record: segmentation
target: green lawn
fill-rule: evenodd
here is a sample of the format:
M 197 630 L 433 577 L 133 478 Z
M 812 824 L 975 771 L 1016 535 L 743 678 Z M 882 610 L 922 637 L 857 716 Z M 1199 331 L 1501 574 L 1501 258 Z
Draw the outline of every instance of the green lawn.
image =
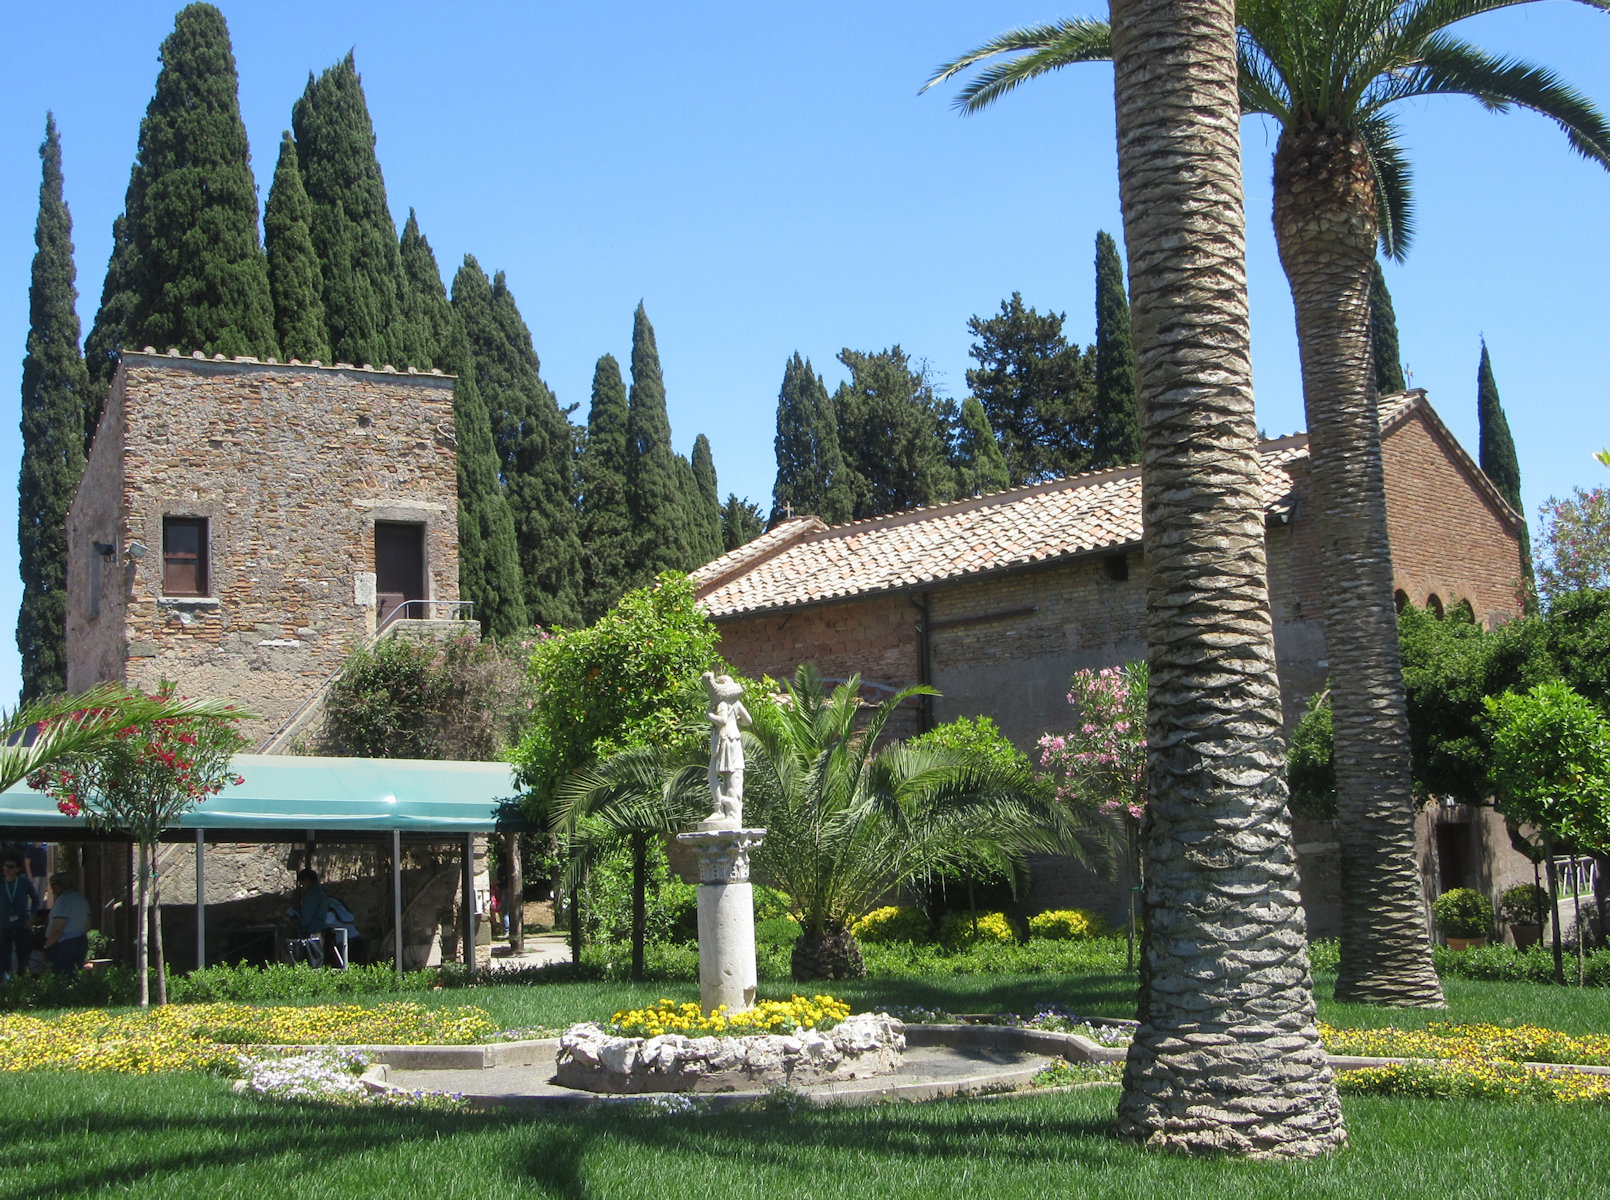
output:
M 334 1109 L 235 1097 L 222 1080 L 193 1076 L 137 1077 L 30 1073 L 7 1079 L 8 1102 L 0 1108 L 0 1141 L 7 1146 L 6 1190 L 12 1195 L 59 1196 L 103 1194 L 295 1200 L 302 1197 L 405 1196 L 412 1200 L 520 1195 L 605 1198 L 746 1197 L 1030 1197 L 1254 1198 L 1389 1197 L 1443 1198 L 1582 1197 L 1599 1194 L 1610 1162 L 1610 1111 L 1528 1105 L 1354 1098 L 1344 1104 L 1353 1146 L 1328 1160 L 1295 1164 L 1191 1161 L 1139 1151 L 1110 1138 L 1116 1088 L 1007 1099 L 797 1113 L 768 1112 L 659 1116 L 609 1109 L 565 1116 Z
M 925 978 L 876 978 L 809 985 L 762 982 L 761 998 L 786 998 L 789 994 L 825 991 L 849 1001 L 855 1010 L 915 1004 L 953 1012 L 1033 1012 L 1043 1004 L 1057 1002 L 1083 1016 L 1135 1017 L 1135 977 L 1120 972 L 1070 975 L 948 975 Z M 1419 1028 L 1434 1020 L 1506 1024 L 1531 1023 L 1575 1034 L 1610 1032 L 1610 989 L 1445 979 L 1449 1008 L 1444 1011 L 1415 1011 L 1334 1002 L 1334 977 L 1319 976 L 1317 986 L 1320 1018 L 1338 1026 Z M 698 999 L 697 984 L 681 982 L 645 984 L 556 982 L 532 986 L 497 986 L 445 989 L 400 997 L 445 1005 L 473 1004 L 487 1009 L 503 1027 L 543 1026 L 562 1027 L 580 1020 L 606 1019 L 617 1009 L 634 1007 L 664 996 L 678 1001 Z

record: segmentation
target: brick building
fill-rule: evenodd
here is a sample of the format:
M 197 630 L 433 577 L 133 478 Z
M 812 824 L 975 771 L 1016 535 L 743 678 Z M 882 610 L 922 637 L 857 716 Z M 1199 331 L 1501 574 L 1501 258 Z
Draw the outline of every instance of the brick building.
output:
M 479 633 L 458 617 L 457 471 L 451 375 L 156 353 L 123 354 L 67 524 L 67 649 L 69 690 L 112 680 L 150 691 L 167 679 L 186 693 L 231 699 L 259 715 L 242 728 L 257 749 L 287 750 L 351 648 L 372 639 L 383 622 L 389 633 Z M 271 923 L 280 916 L 297 867 L 311 861 L 336 879 L 363 927 L 378 934 L 388 904 L 377 845 L 309 846 L 209 845 L 207 897 L 222 935 L 228 926 Z M 457 853 L 410 859 L 411 919 L 452 936 Z M 108 929 L 127 889 L 130 860 L 121 847 L 85 847 L 85 889 Z M 194 901 L 192 848 L 164 846 L 160 869 L 173 880 L 164 901 L 185 907 Z M 179 906 L 166 918 L 180 965 L 187 965 L 189 910 Z
M 1040 483 L 990 495 L 829 528 L 814 516 L 792 519 L 696 572 L 697 595 L 721 631 L 723 656 L 742 673 L 783 677 L 810 660 L 831 680 L 859 674 L 874 694 L 920 682 L 933 685 L 942 696 L 907 710 L 904 734 L 963 715 L 987 714 L 1023 749 L 1068 723 L 1067 684 L 1072 672 L 1144 658 L 1145 593 L 1139 468 L 1129 467 Z M 1440 609 L 1463 602 L 1488 627 L 1519 614 L 1520 521 L 1449 432 L 1419 390 L 1382 400 L 1382 443 L 1394 573 L 1399 599 Z M 1263 442 L 1270 596 L 1285 718 L 1290 726 L 1326 678 L 1324 597 L 1312 510 L 1306 434 Z M 1522 880 L 1521 867 L 1491 811 L 1428 809 L 1421 817 L 1421 858 L 1428 896 L 1460 884 L 1495 890 Z M 1330 932 L 1337 881 L 1334 832 L 1325 822 L 1302 822 L 1297 834 L 1312 929 Z M 1036 873 L 1034 908 L 1075 902 L 1112 906 L 1116 899 L 1091 877 L 1071 869 Z

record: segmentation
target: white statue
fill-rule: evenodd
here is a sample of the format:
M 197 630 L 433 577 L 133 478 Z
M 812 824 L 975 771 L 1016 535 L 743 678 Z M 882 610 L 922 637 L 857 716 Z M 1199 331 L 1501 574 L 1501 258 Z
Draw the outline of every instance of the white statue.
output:
M 709 698 L 707 717 L 711 724 L 711 752 L 708 780 L 714 806 L 711 815 L 702 823 L 704 827 L 741 828 L 742 822 L 744 759 L 740 730 L 751 726 L 751 717 L 741 702 L 743 688 L 727 675 L 716 676 L 708 670 L 700 677 Z

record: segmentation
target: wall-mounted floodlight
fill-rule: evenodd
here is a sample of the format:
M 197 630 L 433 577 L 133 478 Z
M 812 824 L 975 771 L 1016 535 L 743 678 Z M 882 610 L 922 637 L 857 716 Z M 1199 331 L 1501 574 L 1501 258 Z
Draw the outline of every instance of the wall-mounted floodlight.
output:
M 146 545 L 138 541 L 131 541 L 127 547 L 127 553 L 130 558 L 136 560 L 142 559 L 145 555 L 147 551 Z

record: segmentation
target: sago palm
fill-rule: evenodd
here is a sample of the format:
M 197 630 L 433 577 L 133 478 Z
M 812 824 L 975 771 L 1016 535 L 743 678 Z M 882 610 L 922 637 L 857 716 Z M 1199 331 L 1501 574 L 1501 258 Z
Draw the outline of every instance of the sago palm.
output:
M 1337 997 L 1392 1004 L 1441 1005 L 1443 995 L 1432 965 L 1415 862 L 1408 736 L 1397 639 L 1376 398 L 1372 383 L 1368 296 L 1376 249 L 1401 260 L 1412 232 L 1409 174 L 1392 109 L 1412 97 L 1460 93 L 1500 113 L 1515 105 L 1542 114 L 1564 129 L 1572 149 L 1610 168 L 1610 127 L 1592 103 L 1541 67 L 1491 55 L 1447 32 L 1450 25 L 1525 0 L 1244 0 L 1235 7 L 1240 111 L 1268 115 L 1281 126 L 1274 161 L 1274 227 L 1295 305 L 1325 589 L 1342 849 L 1342 952 Z M 1106 21 L 1073 20 L 1015 30 L 939 68 L 928 87 L 995 57 L 958 95 L 957 106 L 975 112 L 1027 80 L 1068 65 L 1112 58 L 1112 32 Z M 1610 9 L 1610 0 L 1581 0 L 1595 8 Z
M 986 865 L 1020 881 L 1027 854 L 1038 851 L 1083 854 L 1091 827 L 1077 815 L 1038 795 L 1026 773 L 998 766 L 960 750 L 916 747 L 881 740 L 889 720 L 906 698 L 933 693 L 923 686 L 903 690 L 869 711 L 858 701 L 859 680 L 853 678 L 828 694 L 818 672 L 807 663 L 786 686 L 787 701 L 758 712 L 745 740 L 747 764 L 746 822 L 767 829 L 766 840 L 754 855 L 755 872 L 787 894 L 802 930 L 791 959 L 795 979 L 841 978 L 865 972 L 850 925 L 892 890 L 930 875 Z
M 653 747 L 630 748 L 572 774 L 558 788 L 553 827 L 569 850 L 567 882 L 574 887 L 598 859 L 626 844 L 632 855 L 631 979 L 643 979 L 648 858 L 650 839 L 688 829 L 706 815 L 711 803 L 704 764 L 676 761 L 674 756 Z

